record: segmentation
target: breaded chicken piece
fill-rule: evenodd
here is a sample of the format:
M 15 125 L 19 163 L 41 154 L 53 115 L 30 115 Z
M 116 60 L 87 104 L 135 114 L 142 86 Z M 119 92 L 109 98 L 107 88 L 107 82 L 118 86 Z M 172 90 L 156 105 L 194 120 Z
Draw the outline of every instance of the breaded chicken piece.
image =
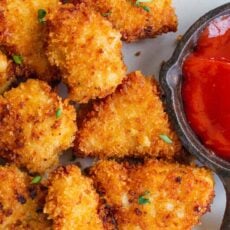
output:
M 97 213 L 98 203 L 99 198 L 94 189 L 92 183 L 91 179 L 87 178 L 81 174 L 80 170 L 77 166 L 71 165 L 59 167 L 56 171 L 52 173 L 49 179 L 48 194 L 46 198 L 46 202 L 44 212 L 49 215 L 49 219 L 53 219 L 53 228 L 56 230 L 68 230 L 72 229 L 83 230 L 92 230 L 103 229 L 102 223 Z
M 144 2 L 135 0 L 95 0 L 72 0 L 75 4 L 81 2 L 85 3 L 99 12 L 111 22 L 115 28 L 121 32 L 123 40 L 128 42 L 132 42 L 138 40 L 142 38 L 151 38 L 157 35 L 168 32 L 177 30 L 177 18 L 173 9 L 171 0 L 152 0 Z
M 122 60 L 120 34 L 119 32 L 112 28 L 111 24 L 99 14 L 94 12 L 83 4 L 75 6 L 71 4 L 67 4 L 62 6 L 53 14 L 49 18 L 49 28 L 48 49 L 47 53 L 51 63 L 59 67 L 64 77 L 63 80 L 67 85 L 69 89 L 69 98 L 80 103 L 85 103 L 92 99 L 99 97 L 99 99 L 113 92 L 118 84 L 120 84 L 125 76 L 125 67 Z
M 188 230 L 198 223 L 201 216 L 208 211 L 214 195 L 214 183 L 212 174 L 208 169 L 184 165 L 180 165 L 176 163 L 168 163 L 161 161 L 156 161 L 150 160 L 143 164 L 133 165 L 127 163 L 119 164 L 114 161 L 101 161 L 91 169 L 90 174 L 94 182 L 94 184 L 101 196 L 101 198 L 110 209 L 114 219 L 115 226 L 111 223 L 107 229 L 131 230 L 136 229 L 150 230 L 154 229 L 161 230 Z M 112 219 L 108 216 L 105 216 L 104 219 Z
M 156 81 L 150 78 L 146 78 L 138 71 L 128 75 L 128 78 L 117 88 L 115 93 L 98 102 L 94 102 L 91 109 L 83 115 L 81 111 L 82 120 L 79 123 L 79 129 L 75 143 L 75 150 L 77 154 L 85 156 L 90 156 L 102 158 L 114 157 L 135 156 L 139 157 L 148 156 L 155 157 L 174 158 L 181 149 L 181 145 L 176 135 L 170 127 L 167 114 L 164 111 L 162 103 L 160 99 Z M 167 143 L 164 137 L 170 138 Z
M 31 184 L 32 178 L 25 173 L 21 171 L 15 166 L 0 166 L 0 229 L 3 230 L 23 229 L 24 230 L 42 230 L 51 229 L 51 223 L 47 220 L 46 215 L 42 213 L 43 205 L 44 207 L 44 199 L 46 194 L 46 190 L 39 184 Z
M 76 126 L 76 113 L 74 107 L 68 104 L 68 101 L 63 101 L 56 93 L 52 92 L 50 87 L 44 82 L 37 80 L 29 80 L 25 83 L 22 83 L 16 88 L 10 90 L 0 97 L 0 156 L 20 166 L 26 167 L 30 172 L 39 172 L 41 173 L 57 164 L 59 155 L 65 150 L 71 146 L 77 129 Z
M 42 80 L 45 80 L 50 82 L 58 80 L 58 73 L 55 67 L 51 67 L 45 54 L 45 40 L 46 24 L 45 22 L 46 18 L 45 13 L 47 15 L 59 5 L 59 0 L 0 0 L 0 43 L 2 48 L 6 51 L 8 56 L 15 60 L 18 65 L 21 69 L 21 75 L 25 75 L 31 77 L 36 77 Z M 38 13 L 39 9 L 41 13 Z
M 14 71 L 14 69 L 12 61 L 7 59 L 6 55 L 4 54 L 0 51 L 0 94 L 1 94 L 11 86 L 11 85 L 16 79 Z

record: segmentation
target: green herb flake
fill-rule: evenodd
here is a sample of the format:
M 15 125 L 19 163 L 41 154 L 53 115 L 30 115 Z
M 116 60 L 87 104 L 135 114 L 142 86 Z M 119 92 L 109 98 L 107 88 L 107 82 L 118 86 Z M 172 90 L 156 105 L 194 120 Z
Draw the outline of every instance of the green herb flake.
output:
M 35 176 L 32 180 L 31 183 L 32 184 L 37 184 L 41 182 L 42 178 L 40 175 Z
M 62 112 L 61 108 L 58 108 L 57 112 L 56 110 L 56 118 L 60 118 L 61 114 L 62 116 Z
M 147 12 L 149 13 L 150 12 L 150 8 L 148 6 L 140 4 L 143 3 L 153 2 L 152 1 L 152 0 L 136 0 L 135 4 L 136 6 L 141 8 Z
M 150 8 L 147 6 L 141 6 L 143 9 L 144 10 L 149 13 L 150 12 Z
M 143 205 L 150 203 L 150 200 L 147 198 L 143 196 L 140 196 L 138 199 L 138 204 Z
M 12 58 L 15 63 L 19 65 L 22 65 L 23 63 L 23 57 L 20 55 L 13 55 Z
M 172 144 L 173 142 L 167 135 L 163 134 L 159 135 L 159 137 L 165 142 L 169 144 Z
M 38 19 L 39 23 L 45 23 L 46 21 L 45 16 L 46 18 L 47 12 L 43 9 L 39 9 L 38 12 Z
M 138 204 L 143 205 L 151 203 L 150 202 L 149 198 L 145 197 L 147 196 L 151 193 L 148 191 L 147 191 L 145 192 L 141 195 L 139 196 L 138 200 Z
M 104 17 L 107 17 L 111 15 L 111 12 L 108 12 L 100 14 Z

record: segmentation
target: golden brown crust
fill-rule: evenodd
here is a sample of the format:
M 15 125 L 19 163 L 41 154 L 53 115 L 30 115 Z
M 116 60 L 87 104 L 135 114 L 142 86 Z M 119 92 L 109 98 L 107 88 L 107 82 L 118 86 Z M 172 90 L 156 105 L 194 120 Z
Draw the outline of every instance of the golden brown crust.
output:
M 177 30 L 177 18 L 173 9 L 171 0 L 153 0 L 149 2 L 144 3 L 140 3 L 140 7 L 136 5 L 136 0 L 128 1 L 130 0 L 72 0 L 73 3 L 78 4 L 79 2 L 83 2 L 92 7 L 106 17 L 110 21 L 112 22 L 113 26 L 121 32 L 123 40 L 128 42 L 132 42 L 144 38 L 151 38 L 157 35 L 168 32 Z
M 84 117 L 79 125 L 79 130 L 76 138 L 75 147 L 76 153 L 85 156 L 90 156 L 102 158 L 131 156 L 144 157 L 142 156 L 161 157 L 170 159 L 174 158 L 181 149 L 181 145 L 176 135 L 170 126 L 167 115 L 164 111 L 162 103 L 159 97 L 159 93 L 156 82 L 152 79 L 144 77 L 141 73 L 137 71 L 128 75 L 128 78 L 117 88 L 116 92 L 104 99 L 93 103 L 93 108 Z M 162 134 L 166 135 L 172 139 L 172 144 L 167 143 L 159 137 Z
M 14 66 L 11 60 L 8 59 L 7 56 L 0 51 L 0 94 L 1 94 L 9 88 L 16 79 L 15 74 Z
M 24 167 L 33 172 L 43 172 L 57 164 L 59 155 L 63 151 L 71 146 L 77 129 L 75 124 L 76 114 L 74 107 L 69 105 L 67 100 L 63 101 L 56 93 L 52 92 L 50 87 L 44 82 L 37 80 L 29 80 L 25 83 L 21 83 L 17 88 L 12 89 L 4 94 L 0 99 L 0 156 L 17 164 Z M 61 116 L 57 117 L 58 110 L 60 110 Z
M 45 54 L 45 41 L 46 27 L 45 23 L 39 23 L 38 18 L 38 9 L 44 9 L 48 14 L 59 5 L 59 0 L 36 0 L 38 1 L 30 0 L 0 0 L 0 42 L 1 46 L 7 53 L 8 57 L 12 57 L 14 55 L 21 55 L 23 58 L 23 64 L 18 66 L 22 70 L 19 72 L 20 76 L 35 77 L 50 82 L 58 80 L 58 72 L 55 67 L 51 67 Z
M 12 230 L 16 229 L 23 230 L 46 230 L 51 229 L 51 223 L 47 220 L 46 215 L 42 213 L 44 202 L 44 197 L 46 194 L 46 190 L 39 184 L 32 185 L 31 182 L 32 178 L 18 169 L 17 167 L 13 166 L 0 166 L 0 230 Z
M 53 228 L 56 230 L 67 230 L 71 229 L 86 230 L 99 230 L 103 229 L 101 221 L 97 213 L 98 205 L 98 196 L 94 190 L 91 179 L 84 177 L 81 173 L 80 169 L 73 165 L 66 166 L 60 167 L 53 172 L 49 179 L 48 194 L 46 198 L 46 204 L 44 210 L 44 212 L 48 214 L 50 219 L 52 219 L 54 223 Z
M 69 89 L 69 95 L 70 99 L 81 103 L 85 103 L 92 99 L 99 97 L 102 98 L 113 92 L 118 84 L 120 84 L 125 75 L 125 67 L 122 59 L 121 48 L 122 44 L 120 40 L 121 34 L 114 29 L 113 29 L 111 24 L 99 14 L 82 4 L 75 6 L 71 4 L 65 4 L 67 5 L 60 6 L 57 11 L 50 15 L 49 20 L 49 33 L 47 54 L 51 63 L 59 68 L 63 75 L 63 80 L 67 85 Z
M 209 207 L 212 202 L 214 194 L 214 186 L 213 177 L 211 171 L 204 168 L 200 168 L 192 166 L 180 165 L 176 163 L 168 163 L 161 161 L 155 161 L 151 160 L 139 165 L 132 165 L 127 163 L 119 164 L 114 161 L 101 161 L 91 169 L 90 174 L 98 191 L 101 196 L 101 200 L 105 200 L 106 204 L 113 210 L 113 215 L 118 229 L 126 229 L 131 230 L 136 229 L 151 230 L 149 229 L 170 230 L 181 230 L 190 229 L 199 222 L 200 217 L 206 212 L 209 211 Z M 111 224 L 108 229 L 115 229 Z

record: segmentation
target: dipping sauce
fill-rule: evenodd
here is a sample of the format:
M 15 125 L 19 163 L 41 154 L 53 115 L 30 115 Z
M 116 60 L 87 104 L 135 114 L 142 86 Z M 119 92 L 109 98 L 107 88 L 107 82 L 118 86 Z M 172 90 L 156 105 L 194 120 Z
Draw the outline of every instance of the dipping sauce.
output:
M 230 16 L 223 16 L 211 22 L 207 28 L 203 32 L 198 40 L 197 46 L 194 52 L 188 56 L 183 65 L 183 73 L 182 96 L 186 115 L 191 127 L 205 146 L 214 152 L 219 156 L 229 161 L 230 161 Z

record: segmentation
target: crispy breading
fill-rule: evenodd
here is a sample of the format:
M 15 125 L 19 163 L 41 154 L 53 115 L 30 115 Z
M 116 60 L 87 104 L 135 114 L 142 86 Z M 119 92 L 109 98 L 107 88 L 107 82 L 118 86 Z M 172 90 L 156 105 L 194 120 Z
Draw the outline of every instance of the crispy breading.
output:
M 122 84 L 117 88 L 115 93 L 97 102 L 93 102 L 93 106 L 84 116 L 79 123 L 79 129 L 75 143 L 75 149 L 76 153 L 85 156 L 90 156 L 102 158 L 114 157 L 135 156 L 139 157 L 148 156 L 155 157 L 174 158 L 181 149 L 181 145 L 176 135 L 170 127 L 167 114 L 164 111 L 162 103 L 160 99 L 156 81 L 150 78 L 146 78 L 138 71 L 128 75 L 128 78 L 124 80 Z M 163 140 L 160 135 L 167 135 L 172 141 L 172 143 L 168 143 Z
M 161 161 L 148 160 L 143 164 L 132 165 L 127 163 L 119 164 L 114 161 L 101 161 L 90 170 L 90 175 L 94 181 L 94 184 L 101 196 L 101 200 L 104 200 L 106 204 L 112 211 L 115 220 L 116 226 L 111 225 L 108 229 L 123 229 L 128 230 L 139 229 L 148 230 L 152 229 L 163 230 L 188 230 L 198 223 L 201 216 L 208 211 L 214 195 L 214 185 L 213 176 L 210 170 L 193 166 L 183 165 L 175 163 L 168 163 Z
M 171 0 L 155 0 L 137 3 L 137 0 L 115 0 L 72 0 L 72 2 L 76 4 L 80 2 L 84 2 L 85 3 L 99 12 L 111 22 L 115 28 L 121 32 L 123 40 L 128 42 L 132 42 L 142 38 L 151 38 L 157 35 L 168 32 L 177 30 L 177 18 L 173 9 Z
M 0 98 L 0 156 L 21 166 L 25 167 L 32 172 L 43 172 L 57 164 L 59 155 L 65 150 L 71 146 L 77 129 L 76 124 L 76 113 L 74 107 L 68 104 L 67 100 L 63 101 L 56 93 L 52 92 L 50 87 L 45 82 L 30 79 L 26 83 L 22 83 L 17 87 L 3 94 Z
M 0 41 L 1 47 L 6 51 L 8 56 L 12 58 L 14 54 L 15 55 L 20 55 L 23 59 L 22 65 L 18 65 L 21 67 L 21 75 L 25 75 L 31 77 L 36 77 L 42 80 L 45 80 L 50 82 L 58 80 L 58 73 L 55 67 L 51 67 L 45 54 L 45 45 L 46 23 L 40 23 L 38 19 L 38 10 L 43 9 L 48 14 L 59 5 L 59 0 L 0 0 Z
M 15 166 L 0 166 L 0 230 L 11 230 L 15 229 L 32 230 L 42 230 L 51 229 L 51 223 L 47 219 L 46 215 L 42 213 L 42 211 L 44 204 L 44 199 L 46 194 L 46 190 L 39 184 L 31 184 L 32 178 L 25 173 L 21 171 Z
M 46 198 L 46 202 L 44 212 L 48 214 L 50 219 L 52 219 L 54 224 L 53 227 L 56 230 L 67 230 L 71 229 L 86 230 L 84 229 L 91 230 L 103 229 L 102 223 L 97 213 L 98 203 L 99 198 L 94 189 L 92 183 L 91 179 L 87 178 L 81 174 L 80 170 L 77 166 L 71 165 L 60 167 L 52 173 L 49 179 L 48 194 Z
M 11 85 L 16 79 L 15 75 L 14 70 L 13 64 L 11 60 L 8 60 L 8 59 L 5 54 L 3 54 L 0 50 L 0 94 L 1 94 L 11 86 Z
M 63 75 L 63 80 L 67 85 L 69 89 L 69 98 L 80 103 L 85 103 L 92 99 L 99 97 L 99 99 L 113 92 L 118 84 L 120 84 L 125 76 L 125 67 L 122 59 L 121 48 L 122 44 L 120 40 L 121 34 L 112 27 L 111 23 L 104 19 L 100 14 L 96 13 L 91 9 L 82 4 L 75 6 L 71 4 L 67 4 L 62 6 L 53 14 L 49 18 L 49 27 L 48 50 L 47 52 L 50 62 L 60 68 Z

